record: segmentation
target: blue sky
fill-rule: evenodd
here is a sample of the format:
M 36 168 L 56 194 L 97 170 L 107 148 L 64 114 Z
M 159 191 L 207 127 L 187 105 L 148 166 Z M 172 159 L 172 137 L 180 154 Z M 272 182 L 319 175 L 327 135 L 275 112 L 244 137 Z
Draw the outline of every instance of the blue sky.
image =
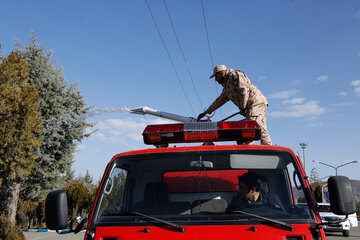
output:
M 213 67 L 210 59 L 200 0 L 194 1 L 187 0 L 181 1 L 167 0 L 166 3 L 195 86 L 190 78 L 164 5 L 163 0 L 147 0 L 150 6 L 179 77 L 175 73 L 148 9 L 146 1 L 67 1 L 44 1 L 7 0 L 1 2 L 0 27 L 0 39 L 3 55 L 13 51 L 15 38 L 27 44 L 33 30 L 40 43 L 53 52 L 53 57 L 58 67 L 62 67 L 65 78 L 70 83 L 78 83 L 87 103 L 104 113 L 89 116 L 88 121 L 97 123 L 98 131 L 78 146 L 73 165 L 76 175 L 84 175 L 87 169 L 96 179 L 101 177 L 107 163 L 113 155 L 125 151 L 151 147 L 143 145 L 141 133 L 146 124 L 167 122 L 151 116 L 136 116 L 120 110 L 144 106 L 181 115 L 195 117 L 211 104 L 221 91 L 221 86 L 215 84 L 213 79 L 209 79 Z M 232 68 L 243 70 L 268 99 L 268 128 L 274 144 L 289 147 L 303 155 L 299 143 L 307 142 L 306 155 L 306 169 L 309 174 L 315 166 L 321 178 L 334 174 L 335 169 L 311 162 L 315 160 L 329 164 L 335 167 L 347 162 L 360 159 L 359 137 L 360 133 L 360 2 L 356 0 L 339 1 L 328 0 L 223 1 L 203 0 L 212 55 L 214 64 L 224 64 Z M 238 110 L 230 101 L 215 113 L 213 121 L 221 120 Z M 360 163 L 343 166 L 338 173 L 359 180 Z M 179 78 L 185 91 L 180 87 Z

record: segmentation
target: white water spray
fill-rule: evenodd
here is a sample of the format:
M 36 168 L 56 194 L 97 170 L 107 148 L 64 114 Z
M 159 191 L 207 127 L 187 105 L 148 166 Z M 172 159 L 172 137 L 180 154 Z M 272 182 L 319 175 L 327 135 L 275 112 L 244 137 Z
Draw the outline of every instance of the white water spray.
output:
M 117 108 L 113 107 L 105 107 L 107 108 L 102 108 L 96 109 L 90 112 L 89 112 L 88 116 L 90 117 L 103 114 L 105 113 L 118 112 L 130 112 L 130 109 L 126 107 Z

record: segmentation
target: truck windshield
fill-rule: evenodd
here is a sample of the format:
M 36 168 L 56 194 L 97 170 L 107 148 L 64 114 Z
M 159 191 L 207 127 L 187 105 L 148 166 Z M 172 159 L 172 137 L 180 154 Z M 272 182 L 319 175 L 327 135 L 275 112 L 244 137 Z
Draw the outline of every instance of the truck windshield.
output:
M 204 222 L 208 224 L 218 224 L 231 221 L 237 224 L 246 224 L 250 219 L 256 222 L 256 218 L 251 218 L 251 214 L 290 223 L 313 221 L 313 214 L 310 210 L 304 190 L 303 183 L 300 179 L 292 156 L 288 151 L 268 150 L 213 150 L 211 151 L 196 151 L 169 153 L 157 153 L 122 156 L 115 159 L 102 187 L 99 200 L 96 205 L 95 218 L 95 224 L 103 225 L 120 224 L 132 225 L 145 224 L 142 220 L 130 213 L 138 213 L 181 224 L 189 225 Z M 242 214 L 232 214 L 237 211 L 251 213 L 250 215 Z

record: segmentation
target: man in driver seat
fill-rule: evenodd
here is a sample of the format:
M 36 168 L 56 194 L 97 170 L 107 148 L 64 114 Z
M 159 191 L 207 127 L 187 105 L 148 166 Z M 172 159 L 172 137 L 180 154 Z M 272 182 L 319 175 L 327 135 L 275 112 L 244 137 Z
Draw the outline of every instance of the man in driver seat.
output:
M 277 195 L 270 192 L 266 192 L 265 190 L 260 187 L 259 177 L 256 173 L 248 172 L 238 177 L 238 185 L 239 183 L 238 195 L 234 196 L 227 209 L 228 213 L 235 210 L 240 210 L 246 207 L 250 207 L 252 205 L 260 205 L 260 204 L 272 206 L 282 209 L 285 213 L 285 209 L 280 199 Z

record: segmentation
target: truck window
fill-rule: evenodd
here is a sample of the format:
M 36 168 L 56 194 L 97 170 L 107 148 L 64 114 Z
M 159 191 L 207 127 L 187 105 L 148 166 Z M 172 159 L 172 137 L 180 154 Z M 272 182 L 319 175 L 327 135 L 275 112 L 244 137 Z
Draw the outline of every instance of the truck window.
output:
M 113 212 L 117 212 L 122 210 L 124 199 L 125 185 L 127 177 L 127 171 L 118 167 L 115 167 L 110 174 L 106 181 L 104 190 L 102 195 L 101 204 L 99 209 L 101 214 L 108 214 Z
M 293 164 L 289 164 L 287 165 L 288 177 L 288 181 L 289 181 L 291 185 L 293 204 L 294 202 L 294 209 L 300 208 L 304 210 L 304 214 L 310 215 L 310 209 L 305 196 L 304 190 L 299 178 L 299 174 L 295 169 Z
M 142 154 L 136 155 L 122 156 L 115 159 L 113 169 L 106 179 L 100 193 L 101 200 L 96 209 L 95 222 L 102 225 L 120 223 L 135 225 L 140 224 L 137 217 L 128 213 L 135 212 L 183 224 L 199 224 L 199 222 L 207 224 L 225 224 L 230 221 L 236 224 L 248 224 L 249 218 L 241 215 L 231 214 L 235 209 L 270 218 L 288 222 L 309 220 L 313 218 L 309 213 L 306 197 L 300 206 L 298 198 L 304 195 L 302 181 L 294 182 L 292 174 L 297 173 L 293 164 L 294 160 L 291 153 L 271 150 L 263 150 L 253 151 L 239 150 L 222 150 Z M 245 195 L 241 194 L 241 179 L 250 174 L 256 176 L 256 180 L 261 197 L 255 202 L 244 199 Z

